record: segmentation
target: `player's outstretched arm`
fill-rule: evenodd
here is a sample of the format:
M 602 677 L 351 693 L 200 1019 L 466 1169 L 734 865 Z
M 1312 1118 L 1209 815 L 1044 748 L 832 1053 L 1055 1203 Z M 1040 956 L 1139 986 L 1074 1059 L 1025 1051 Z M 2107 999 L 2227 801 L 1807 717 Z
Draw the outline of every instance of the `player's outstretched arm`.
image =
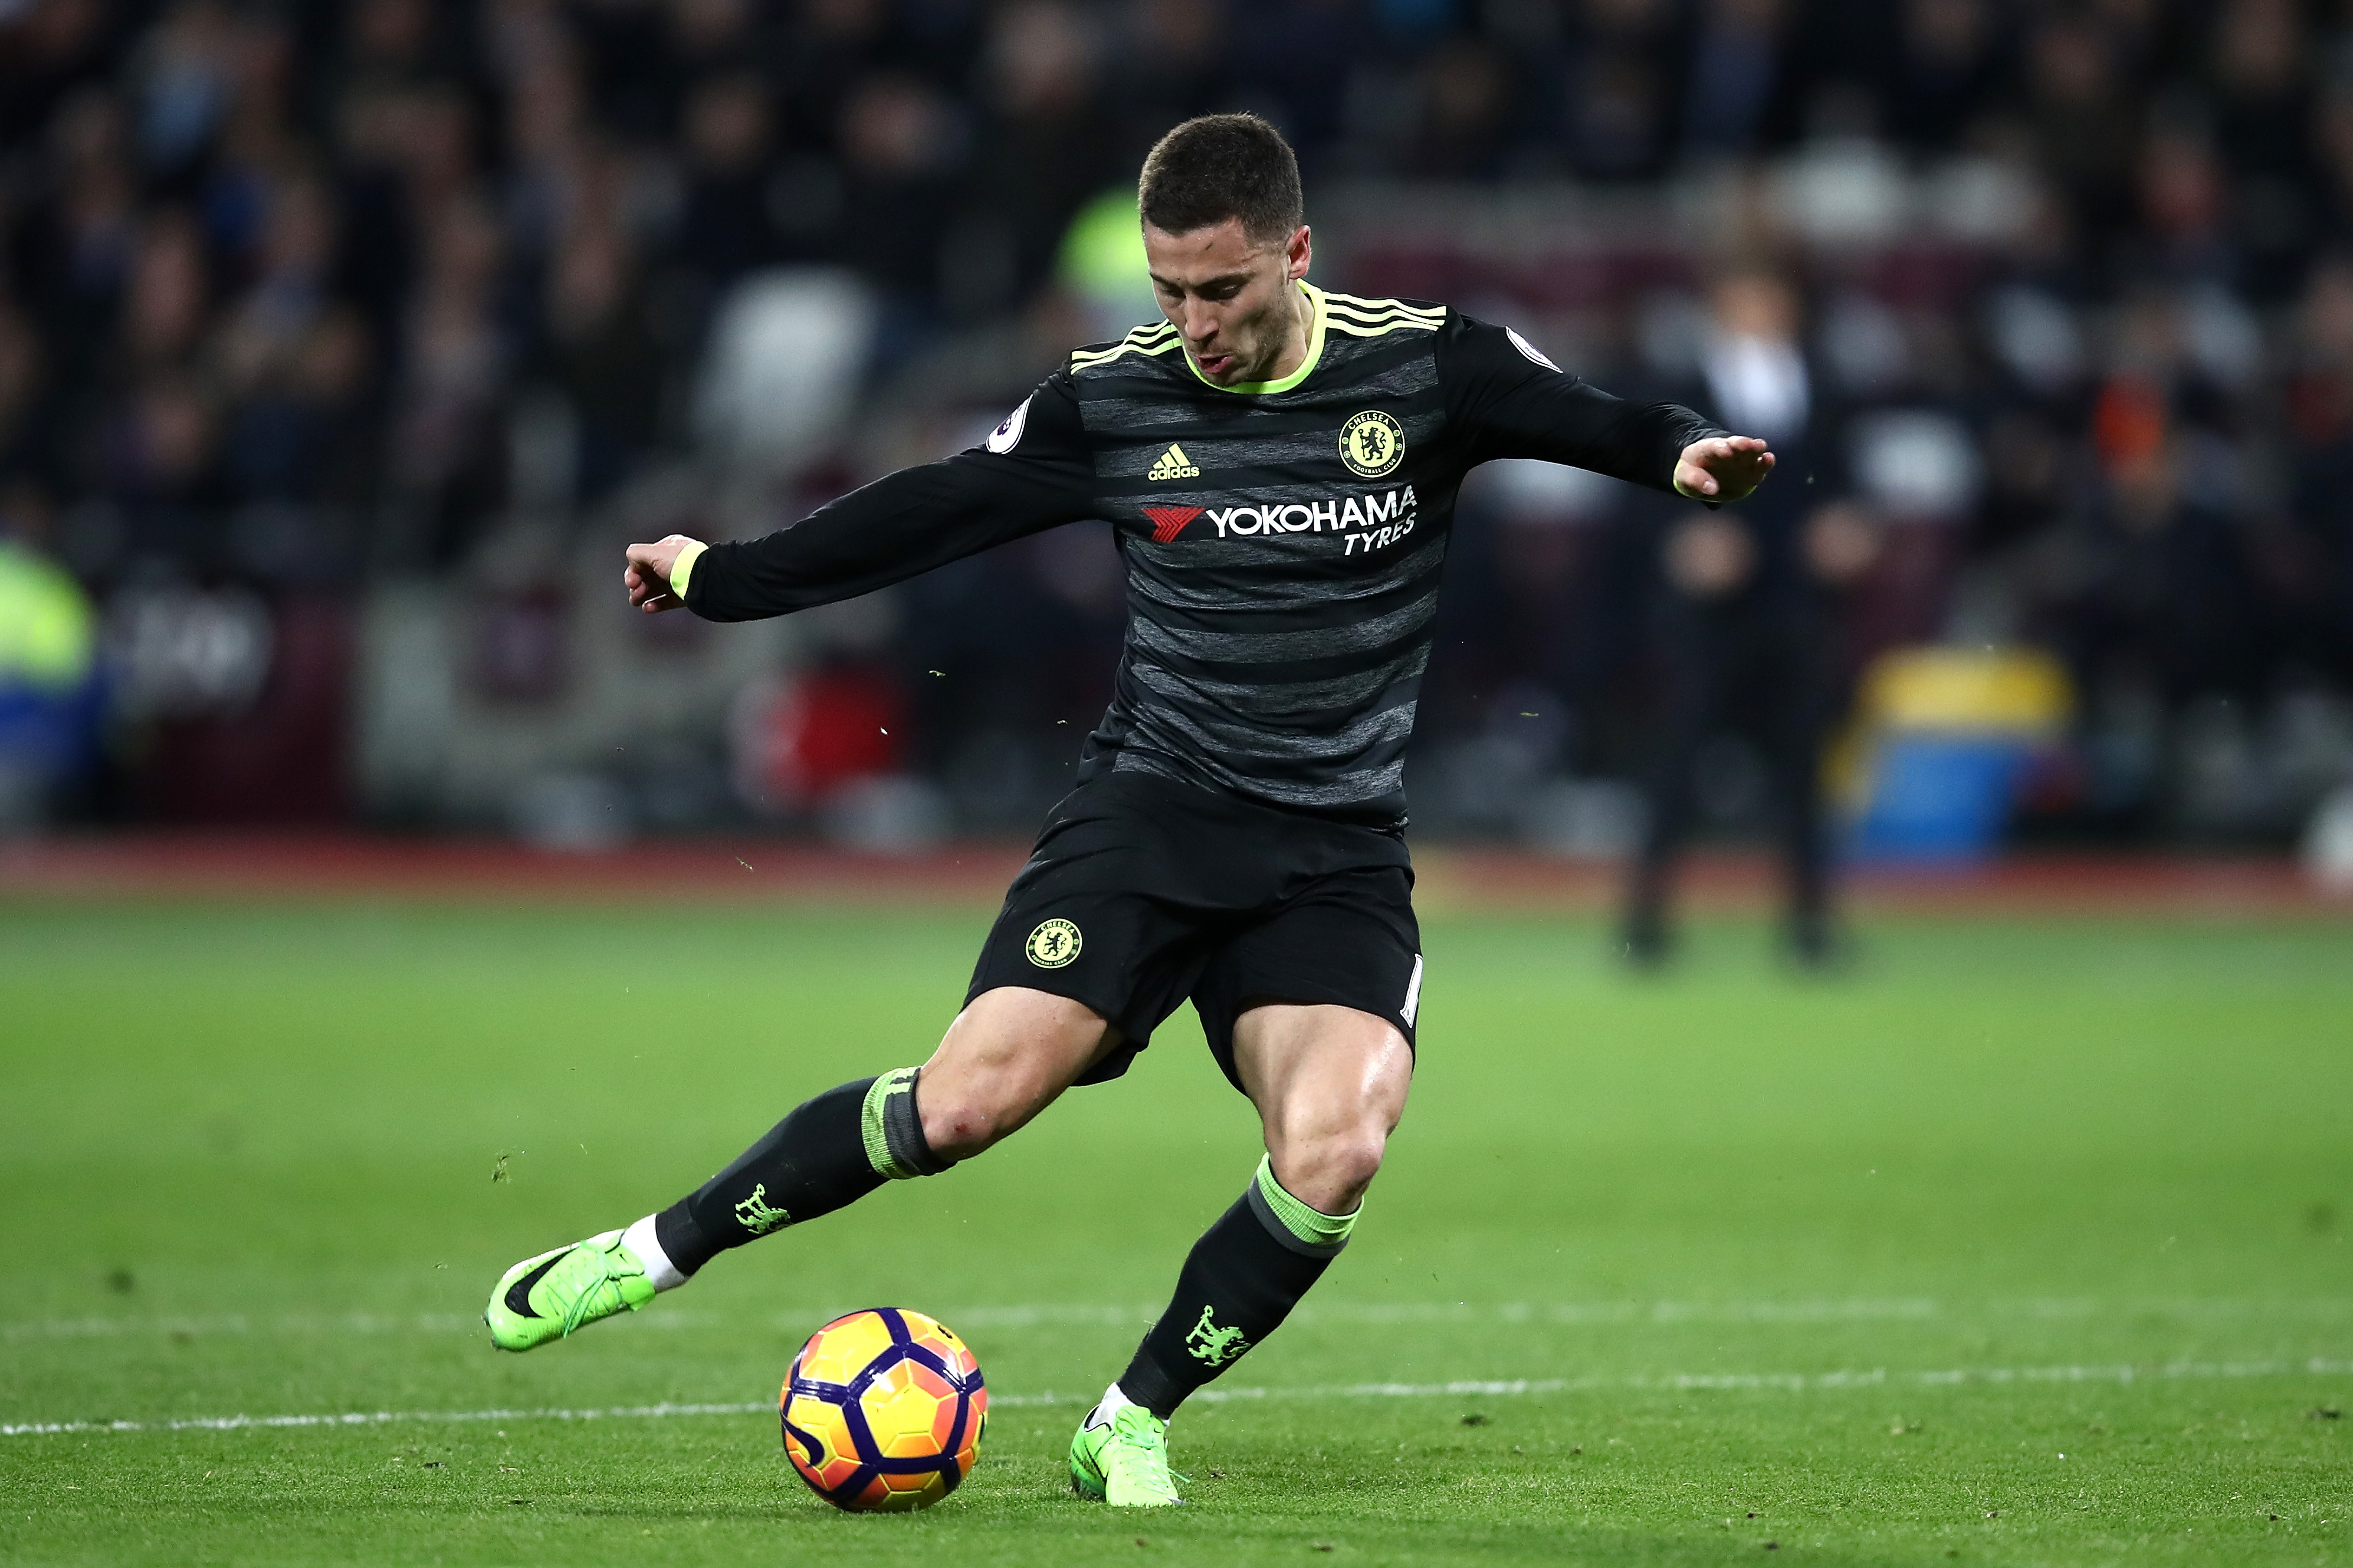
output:
M 1738 499 L 1755 489 L 1773 465 L 1765 443 L 1722 430 L 1688 407 L 1668 403 L 1634 403 L 1618 398 L 1559 369 L 1517 333 L 1454 313 L 1441 331 L 1440 363 L 1450 422 L 1465 434 L 1474 462 L 1502 458 L 1534 458 L 1579 467 L 1662 490 L 1673 490 L 1713 506 Z
M 682 605 L 709 620 L 735 621 L 774 616 L 869 593 L 1006 542 L 1096 514 L 1092 462 L 1067 376 L 1051 376 L 981 446 L 942 461 L 900 470 L 841 497 L 799 522 L 753 541 L 706 545 L 680 534 L 628 548 L 624 582 L 633 605 L 650 613 Z

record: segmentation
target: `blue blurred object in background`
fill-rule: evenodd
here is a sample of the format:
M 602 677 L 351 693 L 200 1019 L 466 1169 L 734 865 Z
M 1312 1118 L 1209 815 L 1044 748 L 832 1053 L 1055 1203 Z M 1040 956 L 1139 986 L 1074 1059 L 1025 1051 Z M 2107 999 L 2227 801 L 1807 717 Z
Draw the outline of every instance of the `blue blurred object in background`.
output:
M 1965 863 L 1989 858 L 1999 847 L 2030 762 L 2061 731 L 2073 707 L 2066 674 L 2049 657 L 2025 650 L 1927 647 L 1893 651 L 1872 666 L 1859 700 L 1858 754 L 1848 765 L 1852 812 L 1849 847 L 1853 858 L 1879 861 Z
M 1997 848 L 2010 811 L 2019 781 L 2032 753 L 2032 742 L 2020 737 L 1905 734 L 1885 740 L 1876 752 L 1869 810 L 1855 823 L 1850 847 L 1854 858 L 1869 860 L 1968 862 L 1984 858 Z

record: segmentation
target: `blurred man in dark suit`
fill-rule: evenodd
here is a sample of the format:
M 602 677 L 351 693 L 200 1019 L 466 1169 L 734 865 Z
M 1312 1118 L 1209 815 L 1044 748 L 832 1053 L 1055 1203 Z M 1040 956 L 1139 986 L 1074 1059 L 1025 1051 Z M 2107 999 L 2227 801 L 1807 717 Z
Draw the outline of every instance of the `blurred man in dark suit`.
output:
M 1643 967 L 1663 962 L 1672 945 L 1669 908 L 1675 862 L 1692 832 L 1697 763 L 1706 741 L 1726 727 L 1746 733 L 1767 762 L 1774 830 L 1788 874 L 1788 948 L 1799 963 L 1817 967 L 1834 952 L 1820 763 L 1836 692 L 1835 592 L 1866 568 L 1876 547 L 1873 526 L 1859 510 L 1841 501 L 1836 425 L 1799 343 L 1799 303 L 1788 284 L 1769 272 L 1742 271 L 1723 278 L 1712 289 L 1713 323 L 1690 404 L 1715 420 L 1767 437 L 1780 456 L 1781 485 L 1764 487 L 1735 511 L 1677 506 L 1663 528 L 1649 632 L 1657 693 L 1656 752 L 1646 786 L 1648 822 L 1630 882 L 1623 937 L 1627 958 Z

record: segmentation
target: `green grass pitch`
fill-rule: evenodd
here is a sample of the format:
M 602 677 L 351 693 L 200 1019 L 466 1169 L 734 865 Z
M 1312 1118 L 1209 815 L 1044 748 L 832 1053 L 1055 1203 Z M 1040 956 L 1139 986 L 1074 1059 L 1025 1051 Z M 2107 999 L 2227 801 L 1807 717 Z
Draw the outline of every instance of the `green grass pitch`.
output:
M 2353 1563 L 2353 928 L 2324 921 L 1880 920 L 1852 975 L 1810 984 L 1777 971 L 1757 924 L 1704 922 L 1681 969 L 1654 982 L 1616 973 L 1592 921 L 1454 916 L 1430 921 L 1420 1081 L 1353 1247 L 1295 1319 L 1176 1420 L 1171 1437 L 1190 1507 L 1117 1516 L 1068 1495 L 1060 1456 L 1081 1407 L 1121 1366 L 1192 1238 L 1250 1177 L 1255 1129 L 1182 1016 L 1123 1082 L 1073 1094 L 988 1158 L 729 1257 L 650 1310 L 522 1358 L 492 1354 L 476 1317 L 491 1281 L 515 1258 L 637 1216 L 700 1180 L 807 1092 L 924 1057 L 959 995 L 987 910 L 14 902 L 0 919 L 0 1561 L 78 1563 Z M 838 1516 L 791 1475 L 768 1403 L 799 1338 L 837 1310 L 879 1302 L 931 1310 L 968 1337 L 998 1399 L 981 1465 L 960 1493 L 920 1517 Z M 384 1422 L 274 1426 L 261 1417 L 379 1413 Z

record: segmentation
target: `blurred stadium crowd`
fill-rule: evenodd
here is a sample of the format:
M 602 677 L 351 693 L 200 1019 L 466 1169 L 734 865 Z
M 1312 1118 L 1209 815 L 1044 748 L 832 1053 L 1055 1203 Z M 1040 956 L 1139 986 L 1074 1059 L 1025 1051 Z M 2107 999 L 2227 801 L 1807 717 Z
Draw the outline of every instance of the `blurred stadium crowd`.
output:
M 470 703 L 500 735 L 560 698 L 620 534 L 674 525 L 747 531 L 885 467 L 963 445 L 1070 346 L 1149 315 L 1129 250 L 1134 171 L 1153 138 L 1190 112 L 1256 109 L 1301 148 L 1327 284 L 1445 300 L 1510 321 L 1605 387 L 1699 402 L 1788 451 L 1778 515 L 1747 538 L 1710 535 L 1669 504 L 1550 473 L 1497 472 L 1467 505 L 1414 787 L 1426 821 L 1596 847 L 1626 842 L 1624 797 L 1696 603 L 1778 589 L 1820 627 L 1825 700 L 1862 716 L 1831 770 L 1854 796 L 1890 649 L 2038 649 L 2064 696 L 2008 713 L 2031 744 L 2010 788 L 2029 833 L 2284 840 L 2353 766 L 2353 6 L 2267 0 L 0 0 L 0 670 L 1 815 L 238 820 L 493 814 L 528 798 L 543 819 L 691 826 L 749 809 L 814 810 L 845 781 L 896 780 L 876 810 L 908 832 L 1018 824 L 1054 785 L 1106 689 L 1122 610 L 1109 544 L 1029 542 L 763 649 L 798 679 L 732 675 L 649 774 L 617 768 L 606 730 L 574 725 L 462 802 L 398 782 L 418 626 L 458 644 L 438 721 Z M 1707 740 L 1696 810 L 1732 829 L 1765 812 L 1770 744 Z

